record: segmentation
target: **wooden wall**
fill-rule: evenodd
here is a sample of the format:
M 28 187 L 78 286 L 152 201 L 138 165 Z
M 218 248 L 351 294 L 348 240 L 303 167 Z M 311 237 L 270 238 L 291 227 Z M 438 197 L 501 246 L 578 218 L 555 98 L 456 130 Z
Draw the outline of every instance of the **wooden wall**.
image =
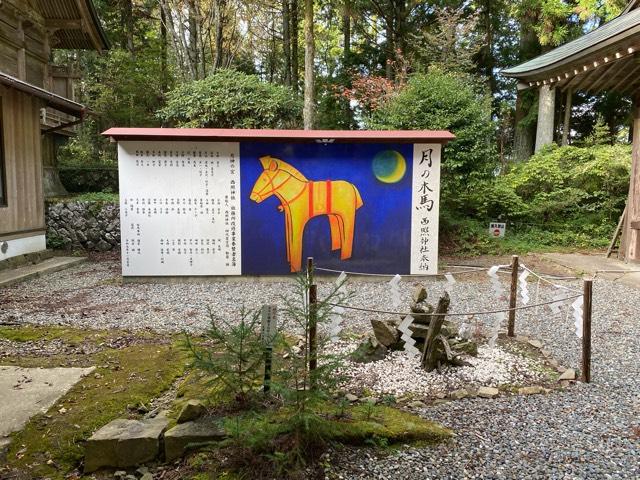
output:
M 0 207 L 0 238 L 7 235 L 45 229 L 40 128 L 40 109 L 43 105 L 40 99 L 0 86 L 0 97 L 2 104 L 2 118 L 4 146 L 4 159 L 6 174 L 7 207 Z
M 1 0 L 0 5 L 0 70 L 8 74 L 40 87 L 46 86 L 48 74 L 47 70 L 49 51 L 48 39 L 46 33 L 44 19 L 40 13 L 31 6 L 29 0 Z

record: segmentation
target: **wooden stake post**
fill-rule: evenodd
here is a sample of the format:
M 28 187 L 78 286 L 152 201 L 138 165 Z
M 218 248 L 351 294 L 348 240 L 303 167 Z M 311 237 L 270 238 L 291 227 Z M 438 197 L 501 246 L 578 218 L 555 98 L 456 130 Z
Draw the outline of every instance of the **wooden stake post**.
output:
M 511 309 L 508 313 L 508 337 L 514 337 L 515 335 L 514 331 L 515 325 L 516 310 L 515 309 L 517 302 L 518 271 L 519 269 L 519 258 L 517 255 L 512 256 L 511 270 L 511 282 L 510 297 L 509 308 Z
M 273 342 L 277 332 L 277 307 L 274 305 L 262 305 L 262 340 L 264 347 L 264 355 L 265 365 L 263 389 L 266 394 L 270 390 L 272 365 L 273 349 Z
M 582 382 L 589 383 L 591 379 L 591 331 L 592 309 L 592 279 L 584 279 L 583 296 L 583 319 L 582 352 L 582 361 L 581 378 Z
M 315 285 L 313 275 L 313 258 L 309 257 L 307 261 L 307 274 L 309 289 L 308 295 L 309 307 L 309 331 L 308 335 L 309 355 L 309 371 L 312 372 L 317 368 L 317 285 Z

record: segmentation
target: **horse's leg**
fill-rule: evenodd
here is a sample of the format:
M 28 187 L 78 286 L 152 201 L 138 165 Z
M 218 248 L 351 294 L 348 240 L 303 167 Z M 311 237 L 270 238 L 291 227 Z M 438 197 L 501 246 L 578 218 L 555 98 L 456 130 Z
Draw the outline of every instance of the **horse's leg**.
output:
M 286 248 L 287 262 L 290 262 L 291 237 L 291 212 L 288 208 L 284 210 L 285 222 L 285 238 Z
M 355 209 L 352 209 L 347 212 L 345 212 L 340 215 L 340 219 L 342 227 L 343 235 L 343 240 L 341 252 L 341 260 L 349 259 L 352 255 L 353 241 L 355 226 Z
M 331 250 L 334 251 L 340 248 L 342 244 L 342 232 L 340 226 L 340 221 L 338 216 L 334 214 L 328 214 L 329 224 L 330 224 L 331 242 Z
M 291 235 L 290 258 L 290 262 L 291 272 L 297 272 L 301 270 L 302 266 L 302 252 L 304 228 L 308 219 L 299 215 L 295 215 L 296 211 L 292 211 L 293 214 L 291 218 Z

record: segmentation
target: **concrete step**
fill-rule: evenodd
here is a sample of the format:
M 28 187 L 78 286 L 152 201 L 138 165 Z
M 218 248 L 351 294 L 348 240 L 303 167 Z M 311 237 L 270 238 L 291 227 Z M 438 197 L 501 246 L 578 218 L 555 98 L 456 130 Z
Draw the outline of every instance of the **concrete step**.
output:
M 27 265 L 13 269 L 9 269 L 0 271 L 0 288 L 9 286 L 19 282 L 40 276 L 45 274 L 59 271 L 86 261 L 86 257 L 53 257 L 36 264 Z

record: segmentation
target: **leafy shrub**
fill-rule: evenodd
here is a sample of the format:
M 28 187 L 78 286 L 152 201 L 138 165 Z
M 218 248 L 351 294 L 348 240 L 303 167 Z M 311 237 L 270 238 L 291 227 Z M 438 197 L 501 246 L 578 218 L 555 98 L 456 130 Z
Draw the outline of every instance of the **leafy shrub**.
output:
M 245 74 L 234 70 L 221 70 L 204 79 L 182 84 L 168 94 L 166 106 L 158 111 L 158 116 L 164 120 L 182 127 L 237 128 L 290 128 L 298 126 L 300 122 L 302 105 L 300 100 L 289 88 L 261 81 L 258 76 Z
M 443 159 L 443 202 L 455 210 L 460 211 L 466 208 L 465 194 L 478 180 L 491 178 L 497 166 L 497 161 L 494 123 L 491 119 L 491 97 L 485 92 L 474 88 L 475 82 L 466 75 L 447 73 L 438 69 L 431 69 L 425 74 L 415 74 L 410 77 L 405 87 L 387 99 L 382 106 L 373 112 L 367 123 L 369 128 L 377 129 L 436 130 L 449 130 L 456 135 L 456 139 L 448 144 Z

